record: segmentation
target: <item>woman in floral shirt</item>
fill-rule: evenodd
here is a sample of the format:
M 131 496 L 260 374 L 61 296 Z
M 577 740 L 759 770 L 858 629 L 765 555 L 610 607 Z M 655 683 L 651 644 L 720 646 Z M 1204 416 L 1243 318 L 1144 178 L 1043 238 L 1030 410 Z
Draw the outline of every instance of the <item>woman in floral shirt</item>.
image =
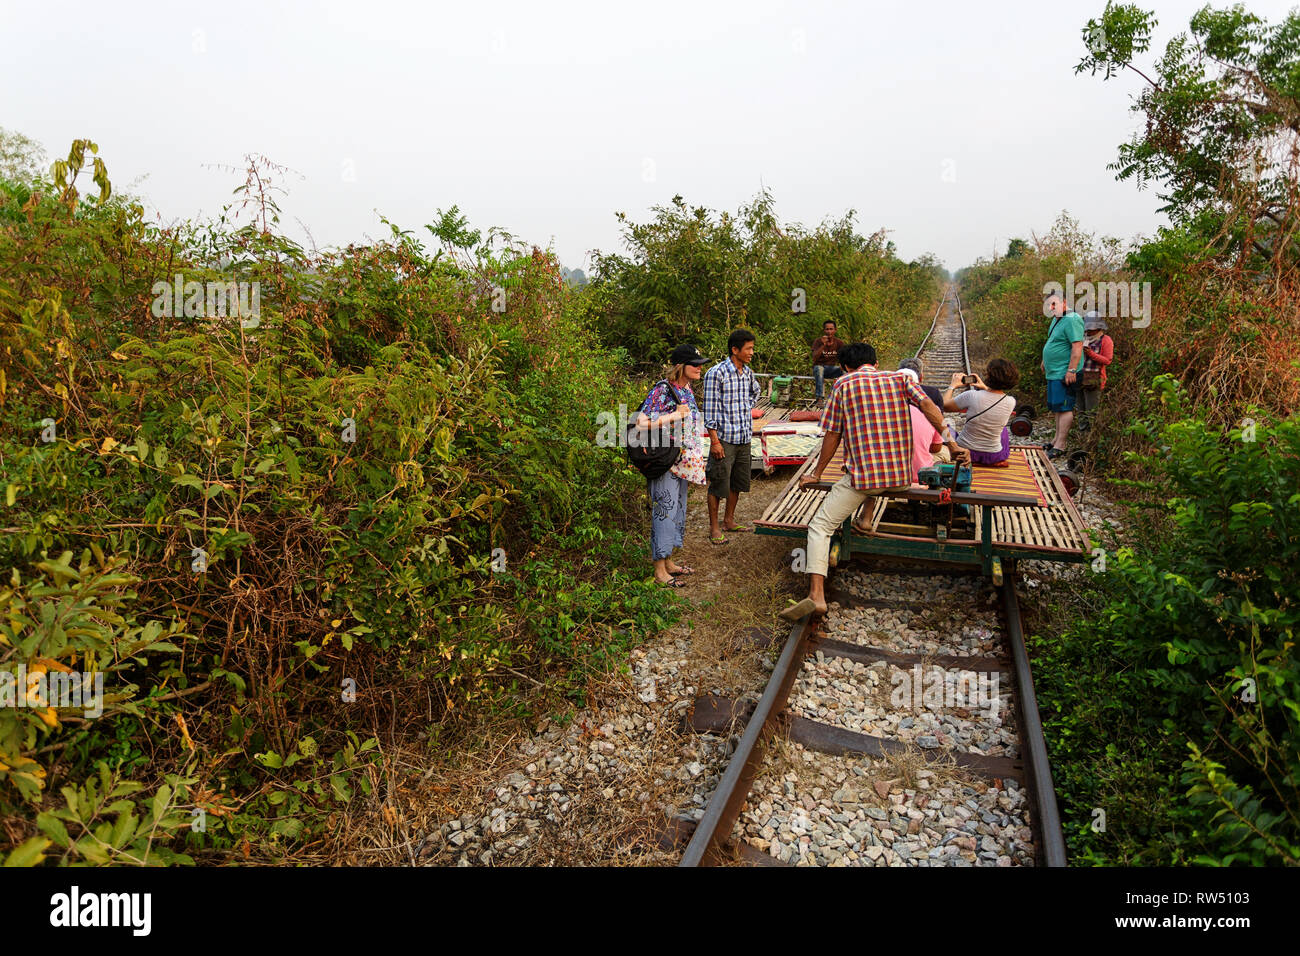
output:
M 690 483 L 705 485 L 704 426 L 691 385 L 699 379 L 706 360 L 694 346 L 682 344 L 673 350 L 666 379 L 652 388 L 642 406 L 638 418 L 638 427 L 665 428 L 681 434 L 684 440 L 681 456 L 669 471 L 648 483 L 651 512 L 651 549 L 656 581 L 664 587 L 682 587 L 679 578 L 693 573 L 694 569 L 675 563 L 670 556 L 674 549 L 683 545 L 688 487 Z

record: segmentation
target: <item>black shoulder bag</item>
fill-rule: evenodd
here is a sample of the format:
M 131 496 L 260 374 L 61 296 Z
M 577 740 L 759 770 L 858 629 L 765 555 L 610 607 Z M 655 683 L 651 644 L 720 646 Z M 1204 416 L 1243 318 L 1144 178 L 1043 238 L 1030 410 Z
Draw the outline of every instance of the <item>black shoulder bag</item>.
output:
M 681 455 L 683 431 L 679 428 L 665 429 L 661 426 L 657 427 L 638 428 L 635 416 L 625 427 L 625 444 L 629 462 L 649 480 L 656 479 L 671 469 Z M 651 392 L 661 384 L 666 384 L 677 405 L 683 404 L 679 393 L 666 379 L 652 387 Z

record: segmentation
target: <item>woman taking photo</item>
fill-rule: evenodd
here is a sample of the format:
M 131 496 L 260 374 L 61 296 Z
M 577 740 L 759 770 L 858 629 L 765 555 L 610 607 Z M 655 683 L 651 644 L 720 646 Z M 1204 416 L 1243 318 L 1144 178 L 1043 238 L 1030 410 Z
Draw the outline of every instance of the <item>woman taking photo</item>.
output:
M 641 407 L 637 422 L 639 428 L 666 429 L 660 433 L 682 436 L 682 450 L 677 462 L 664 474 L 647 482 L 651 511 L 651 551 L 656 582 L 665 587 L 683 587 L 682 577 L 694 573 L 694 569 L 674 562 L 670 556 L 674 549 L 683 545 L 688 489 L 689 484 L 705 485 L 705 429 L 690 385 L 701 377 L 701 368 L 706 360 L 693 345 L 681 344 L 673 350 L 665 378 L 651 389 Z
M 991 360 L 986 368 L 987 382 L 975 374 L 973 387 L 954 398 L 954 390 L 963 384 L 961 372 L 954 374 L 950 386 L 944 394 L 944 410 L 950 412 L 964 412 L 966 417 L 962 428 L 956 439 L 958 445 L 970 450 L 972 465 L 1005 466 L 1010 453 L 1010 437 L 1007 425 L 1013 415 L 1016 403 L 1015 397 L 1005 393 L 1019 382 L 1019 374 L 1013 362 L 1001 358 Z

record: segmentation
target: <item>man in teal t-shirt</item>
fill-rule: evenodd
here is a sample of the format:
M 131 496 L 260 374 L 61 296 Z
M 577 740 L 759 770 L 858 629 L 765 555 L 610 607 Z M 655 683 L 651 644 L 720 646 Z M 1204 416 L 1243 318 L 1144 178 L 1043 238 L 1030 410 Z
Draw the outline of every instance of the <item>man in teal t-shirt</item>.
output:
M 1048 336 L 1043 348 L 1041 364 L 1047 383 L 1048 408 L 1055 414 L 1056 430 L 1054 441 L 1044 446 L 1050 458 L 1055 459 L 1065 454 L 1067 436 L 1073 421 L 1077 388 L 1076 376 L 1083 366 L 1084 323 L 1081 317 L 1071 309 L 1067 311 L 1065 301 L 1059 294 L 1053 293 L 1045 300 L 1045 313 L 1052 317 Z

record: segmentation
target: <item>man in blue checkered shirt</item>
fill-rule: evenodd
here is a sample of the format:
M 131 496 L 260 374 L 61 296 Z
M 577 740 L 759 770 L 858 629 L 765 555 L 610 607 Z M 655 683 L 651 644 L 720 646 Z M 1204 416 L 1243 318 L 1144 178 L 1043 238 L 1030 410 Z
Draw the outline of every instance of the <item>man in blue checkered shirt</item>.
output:
M 752 409 L 762 392 L 749 366 L 753 356 L 755 336 L 746 329 L 735 329 L 728 339 L 729 358 L 708 369 L 702 380 L 702 408 L 704 423 L 710 439 L 711 449 L 707 470 L 711 544 L 720 545 L 726 542 L 725 532 L 750 531 L 749 527 L 735 524 L 735 512 L 739 494 L 750 490 L 752 422 Z M 724 497 L 727 501 L 723 524 L 720 529 L 718 519 L 719 503 Z

